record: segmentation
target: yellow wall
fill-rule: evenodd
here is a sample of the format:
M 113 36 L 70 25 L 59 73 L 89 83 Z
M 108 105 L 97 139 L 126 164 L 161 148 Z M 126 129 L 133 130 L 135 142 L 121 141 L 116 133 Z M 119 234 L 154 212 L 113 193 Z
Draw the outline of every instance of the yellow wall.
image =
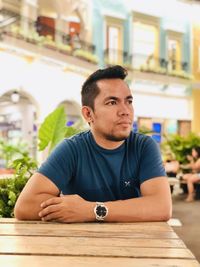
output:
M 200 64 L 199 60 L 200 56 L 199 54 L 200 46 L 200 25 L 196 24 L 193 27 L 193 74 L 196 80 L 200 80 L 200 68 L 199 64 Z
M 200 134 L 200 88 L 198 89 L 193 89 L 192 91 L 192 95 L 193 111 L 192 128 L 192 132 L 194 132 Z
M 193 26 L 193 64 L 192 66 L 193 70 L 193 74 L 195 81 L 195 83 L 199 84 L 200 80 L 200 54 L 199 56 L 200 50 L 200 25 L 199 23 L 195 23 Z M 194 87 L 192 90 L 192 105 L 193 112 L 192 125 L 192 131 L 196 133 L 200 134 L 200 87 L 196 89 Z

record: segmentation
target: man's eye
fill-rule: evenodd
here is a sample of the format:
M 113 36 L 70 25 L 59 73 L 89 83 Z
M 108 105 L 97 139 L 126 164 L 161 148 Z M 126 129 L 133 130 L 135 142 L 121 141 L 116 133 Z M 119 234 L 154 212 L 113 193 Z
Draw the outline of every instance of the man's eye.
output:
M 110 100 L 112 101 L 107 102 L 107 105 L 116 105 L 116 101 L 114 100 Z
M 133 100 L 131 99 L 127 101 L 129 102 L 127 103 L 132 104 L 133 102 Z

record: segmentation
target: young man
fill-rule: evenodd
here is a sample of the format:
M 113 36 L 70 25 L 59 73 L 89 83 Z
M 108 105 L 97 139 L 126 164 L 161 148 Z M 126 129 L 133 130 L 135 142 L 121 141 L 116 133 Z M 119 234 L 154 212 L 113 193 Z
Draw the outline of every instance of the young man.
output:
M 16 218 L 24 220 L 37 220 L 65 222 L 87 222 L 91 221 L 122 222 L 147 221 L 164 221 L 170 218 L 172 209 L 170 191 L 157 144 L 148 136 L 132 132 L 133 116 L 132 94 L 124 80 L 127 74 L 126 70 L 120 66 L 114 66 L 109 68 L 99 70 L 89 76 L 82 87 L 82 112 L 83 116 L 90 126 L 90 131 L 84 132 L 62 141 L 38 170 L 30 179 L 18 199 L 14 210 Z

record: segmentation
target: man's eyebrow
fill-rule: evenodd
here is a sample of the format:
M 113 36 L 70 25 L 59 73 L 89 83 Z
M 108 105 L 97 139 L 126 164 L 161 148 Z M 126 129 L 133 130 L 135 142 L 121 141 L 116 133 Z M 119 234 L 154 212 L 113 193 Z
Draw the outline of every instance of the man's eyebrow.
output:
M 119 98 L 115 96 L 109 96 L 105 98 L 104 101 L 113 100 L 119 100 Z M 130 100 L 131 99 L 132 101 L 133 97 L 132 95 L 128 95 L 128 96 L 124 98 Z
M 104 99 L 105 101 L 110 100 L 118 100 L 119 98 L 115 96 L 109 96 Z

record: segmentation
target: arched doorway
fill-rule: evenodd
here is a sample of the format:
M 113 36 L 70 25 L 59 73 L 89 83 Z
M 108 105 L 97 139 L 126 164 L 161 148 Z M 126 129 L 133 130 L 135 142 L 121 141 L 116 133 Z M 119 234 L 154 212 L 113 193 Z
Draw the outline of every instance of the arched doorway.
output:
M 70 126 L 79 121 L 82 119 L 80 109 L 80 105 L 74 101 L 66 100 L 65 100 L 61 102 L 59 106 L 61 105 L 64 106 L 65 111 L 67 118 L 67 126 Z
M 30 154 L 36 159 L 37 145 L 37 124 L 36 124 L 38 116 L 38 106 L 35 100 L 29 94 L 22 90 L 13 89 L 6 92 L 0 98 L 0 138 L 8 141 L 9 143 L 14 144 L 18 143 L 19 141 L 27 144 Z

